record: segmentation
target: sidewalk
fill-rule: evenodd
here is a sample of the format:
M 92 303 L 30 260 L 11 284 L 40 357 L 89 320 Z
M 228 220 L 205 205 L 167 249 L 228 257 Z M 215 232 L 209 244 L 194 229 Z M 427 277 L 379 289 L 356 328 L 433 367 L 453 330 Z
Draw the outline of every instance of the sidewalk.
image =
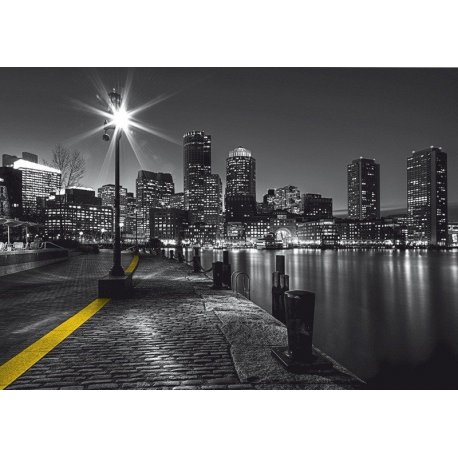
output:
M 286 328 L 250 301 L 236 299 L 231 293 L 211 291 L 209 280 L 201 275 L 191 274 L 188 266 L 155 257 L 142 259 L 134 276 L 135 288 L 133 298 L 111 301 L 79 329 L 12 384 L 7 389 L 278 389 L 292 388 L 301 389 L 336 389 L 361 387 L 360 383 L 342 371 L 328 366 L 318 365 L 310 375 L 293 375 L 286 372 L 270 355 L 271 345 L 285 345 Z

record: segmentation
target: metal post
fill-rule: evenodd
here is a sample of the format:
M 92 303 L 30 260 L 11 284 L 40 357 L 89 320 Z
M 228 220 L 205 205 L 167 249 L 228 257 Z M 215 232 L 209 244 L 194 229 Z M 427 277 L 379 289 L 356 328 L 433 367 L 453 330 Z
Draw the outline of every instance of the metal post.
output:
M 281 274 L 285 274 L 285 256 L 283 255 L 276 255 L 276 266 L 275 271 L 277 271 Z
M 223 252 L 223 280 L 222 278 L 223 283 L 226 287 L 230 289 L 231 287 L 231 266 L 229 263 L 229 251 L 225 250 Z
M 218 262 L 213 262 L 213 288 L 216 289 L 222 289 L 223 277 L 223 263 L 220 261 L 216 261 Z
M 138 228 L 137 223 L 138 219 L 138 212 L 136 209 L 135 214 L 135 237 L 136 247 L 138 251 Z
M 119 153 L 120 147 L 121 129 L 117 130 L 115 142 L 115 196 L 114 200 L 115 218 L 115 236 L 114 243 L 113 266 L 110 272 L 110 276 L 124 276 L 124 271 L 121 264 L 121 245 L 120 222 L 120 160 Z
M 315 303 L 315 294 L 311 292 L 300 290 L 293 290 L 285 292 L 285 314 L 288 337 L 288 347 L 279 347 L 272 349 L 272 353 L 289 371 L 298 373 L 302 372 L 306 372 L 311 363 L 317 359 L 313 354 L 313 349 L 312 345 Z
M 285 323 L 284 314 L 283 303 L 281 299 L 280 275 L 280 273 L 276 271 L 272 273 L 272 315 L 277 319 Z
M 309 362 L 312 358 L 312 344 L 314 317 L 315 301 L 315 294 L 307 291 L 299 290 L 293 290 L 285 293 L 285 309 L 286 321 L 288 332 L 288 350 L 291 358 L 296 361 L 301 362 Z
M 201 262 L 199 252 L 199 248 L 195 246 L 194 250 L 193 265 L 193 269 L 195 273 L 196 273 L 200 272 L 201 268 Z

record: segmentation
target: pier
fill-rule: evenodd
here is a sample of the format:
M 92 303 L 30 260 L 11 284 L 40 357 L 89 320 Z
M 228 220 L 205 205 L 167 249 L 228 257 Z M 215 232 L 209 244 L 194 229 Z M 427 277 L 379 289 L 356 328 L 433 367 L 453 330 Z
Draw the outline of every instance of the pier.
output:
M 306 374 L 295 374 L 287 371 L 271 354 L 271 348 L 288 345 L 286 326 L 246 298 L 236 297 L 232 291 L 211 289 L 212 283 L 203 273 L 194 273 L 193 268 L 176 260 L 147 255 L 140 257 L 124 254 L 122 262 L 125 269 L 136 269 L 133 275 L 134 292 L 130 298 L 101 300 L 96 298 L 97 273 L 103 271 L 111 261 L 108 252 L 71 257 L 64 263 L 7 276 L 0 284 L 0 304 L 9 321 L 2 324 L 2 334 L 9 337 L 0 346 L 0 387 L 8 389 L 353 389 L 363 388 L 364 384 L 317 349 L 318 359 Z

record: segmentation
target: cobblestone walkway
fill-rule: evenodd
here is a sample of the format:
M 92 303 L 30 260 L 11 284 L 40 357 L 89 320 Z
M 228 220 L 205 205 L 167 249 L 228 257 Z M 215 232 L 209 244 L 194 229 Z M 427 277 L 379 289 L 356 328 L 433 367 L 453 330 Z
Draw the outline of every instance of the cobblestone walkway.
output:
M 241 384 L 236 374 L 226 339 L 218 326 L 219 321 L 215 314 L 206 312 L 203 301 L 197 294 L 191 283 L 186 280 L 187 268 L 158 258 L 143 258 L 134 277 L 136 285 L 133 298 L 126 300 L 112 300 L 99 312 L 66 340 L 11 385 L 9 389 L 193 389 L 222 389 L 251 388 L 251 384 Z
M 97 280 L 107 273 L 112 264 L 112 252 L 103 252 L 99 254 L 88 254 L 72 257 L 68 260 L 34 269 L 0 277 L 0 365 L 18 353 L 84 307 L 92 300 L 97 297 Z M 123 255 L 123 264 L 127 266 L 133 255 Z

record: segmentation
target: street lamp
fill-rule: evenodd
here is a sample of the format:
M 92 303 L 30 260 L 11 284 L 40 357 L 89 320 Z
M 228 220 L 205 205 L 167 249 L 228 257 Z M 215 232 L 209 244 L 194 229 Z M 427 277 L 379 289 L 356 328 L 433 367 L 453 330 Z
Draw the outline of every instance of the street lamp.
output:
M 110 137 L 107 132 L 113 129 L 115 137 L 115 193 L 114 202 L 115 218 L 114 223 L 115 231 L 114 238 L 113 265 L 110 271 L 110 275 L 114 277 L 120 277 L 124 276 L 124 270 L 121 264 L 121 254 L 120 211 L 120 141 L 123 129 L 127 128 L 129 124 L 129 117 L 127 112 L 122 105 L 122 99 L 121 95 L 113 89 L 108 95 L 111 104 L 110 109 L 113 115 L 111 123 L 105 120 L 104 129 L 103 140 L 109 141 Z

